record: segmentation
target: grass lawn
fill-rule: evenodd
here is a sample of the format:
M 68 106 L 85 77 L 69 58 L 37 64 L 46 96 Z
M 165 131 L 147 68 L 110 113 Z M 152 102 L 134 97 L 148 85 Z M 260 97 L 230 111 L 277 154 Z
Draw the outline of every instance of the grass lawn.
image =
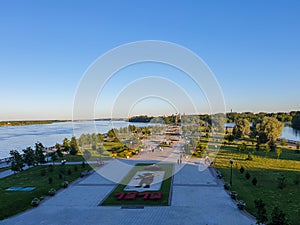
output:
M 244 200 L 247 205 L 247 211 L 254 215 L 255 215 L 254 200 L 260 198 L 265 202 L 268 215 L 270 215 L 274 206 L 278 206 L 288 217 L 292 224 L 300 224 L 300 184 L 294 184 L 295 180 L 300 179 L 300 167 L 299 154 L 295 154 L 293 150 L 283 150 L 281 157 L 282 159 L 277 159 L 276 153 L 271 152 L 267 154 L 260 152 L 253 152 L 254 156 L 252 161 L 246 160 L 247 156 L 247 152 L 238 152 L 235 147 L 231 147 L 225 146 L 220 150 L 216 159 L 215 160 L 215 167 L 221 172 L 224 177 L 224 180 L 229 183 L 230 175 L 230 168 L 229 159 L 234 158 L 233 171 L 233 185 L 230 189 L 238 192 L 238 199 Z M 282 189 L 278 189 L 278 177 L 283 176 L 286 178 L 286 187 Z M 255 177 L 258 181 L 256 187 L 252 183 L 252 179 Z M 245 177 L 246 172 L 249 172 L 251 177 L 248 181 Z M 245 171 L 242 175 L 239 170 L 242 165 L 245 169 Z
M 40 198 L 40 197 L 48 195 L 48 191 L 52 188 L 54 188 L 57 190 L 61 188 L 61 183 L 63 182 L 63 178 L 59 178 L 59 174 L 62 170 L 62 166 L 53 166 L 53 171 L 51 172 L 50 166 L 37 166 L 39 167 L 34 167 L 11 176 L 0 179 L 0 220 L 16 214 L 25 210 L 31 207 L 31 200 L 36 197 Z M 84 168 L 80 165 L 65 165 L 66 175 L 66 180 L 71 182 L 80 177 L 81 172 L 91 169 L 88 164 Z M 32 191 L 27 192 L 15 191 L 7 191 L 5 190 L 10 187 L 36 187 L 36 189 Z M 49 177 L 53 178 L 53 183 L 49 185 Z M 45 175 L 42 177 L 42 171 L 45 171 Z
M 145 206 L 143 205 L 159 206 L 157 205 L 164 206 L 169 205 L 170 190 L 172 181 L 173 168 L 173 164 L 158 164 L 160 168 L 164 171 L 165 171 L 164 179 L 162 183 L 161 189 L 159 190 L 162 194 L 162 198 L 159 200 L 143 200 L 143 199 L 139 197 L 134 200 L 118 200 L 115 196 L 115 194 L 123 192 L 126 193 L 129 193 L 123 190 L 126 186 L 126 185 L 132 178 L 136 173 L 137 171 L 141 171 L 144 170 L 145 166 L 152 165 L 150 164 L 137 164 L 127 175 L 122 181 L 108 196 L 101 204 L 106 206 L 108 205 L 112 206 L 113 205 L 136 205 L 136 206 L 140 205 Z M 158 192 L 156 191 L 147 191 L 150 193 L 154 192 Z

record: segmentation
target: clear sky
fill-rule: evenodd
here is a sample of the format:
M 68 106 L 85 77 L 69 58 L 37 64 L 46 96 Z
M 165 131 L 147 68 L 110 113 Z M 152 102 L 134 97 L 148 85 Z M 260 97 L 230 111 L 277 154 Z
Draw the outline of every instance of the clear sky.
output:
M 74 95 L 80 80 L 87 68 L 94 60 L 107 51 L 125 43 L 143 40 L 160 40 L 174 42 L 191 50 L 200 56 L 213 71 L 223 91 L 227 110 L 240 111 L 287 111 L 300 109 L 300 1 L 267 0 L 261 1 L 160 1 L 156 0 L 146 1 L 76 1 L 56 0 L 32 1 L 0 0 L 0 57 L 1 99 L 0 120 L 33 119 L 71 119 Z M 135 106 L 131 113 L 146 113 L 151 110 L 151 114 L 163 114 L 175 110 L 162 100 L 153 99 L 151 104 L 148 99 Z M 105 104 L 98 101 L 96 116 L 105 117 L 111 115 Z M 149 68 L 141 73 L 156 76 L 159 70 Z M 117 90 L 121 82 L 115 81 L 110 84 L 112 88 Z M 154 104 L 166 104 L 164 111 L 161 106 L 155 110 Z M 106 97 L 112 96 L 107 87 Z M 187 81 L 183 86 L 189 86 Z M 196 93 L 190 90 L 191 95 Z M 165 73 L 166 77 L 171 75 Z

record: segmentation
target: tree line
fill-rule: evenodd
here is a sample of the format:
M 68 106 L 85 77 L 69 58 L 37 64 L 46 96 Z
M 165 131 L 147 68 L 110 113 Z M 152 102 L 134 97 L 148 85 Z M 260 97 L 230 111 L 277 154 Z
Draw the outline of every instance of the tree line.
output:
M 25 165 L 29 166 L 37 166 L 41 164 L 46 163 L 46 157 L 50 157 L 53 162 L 59 158 L 63 157 L 65 152 L 65 154 L 68 154 L 75 155 L 78 153 L 79 149 L 78 143 L 75 137 L 74 135 L 70 140 L 67 138 L 64 139 L 62 144 L 56 143 L 55 147 L 56 151 L 51 152 L 47 154 L 45 146 L 40 142 L 35 143 L 34 149 L 30 146 L 22 150 L 24 154 L 22 154 L 16 150 L 11 150 L 10 152 L 11 160 L 10 158 L 11 166 L 11 170 L 15 172 L 19 172 L 24 170 Z

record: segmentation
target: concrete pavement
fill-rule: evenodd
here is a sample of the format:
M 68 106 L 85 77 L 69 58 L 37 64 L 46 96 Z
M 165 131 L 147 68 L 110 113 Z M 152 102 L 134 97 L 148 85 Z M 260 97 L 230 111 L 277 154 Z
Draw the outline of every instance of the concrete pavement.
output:
M 111 225 L 150 225 L 154 224 L 175 225 L 247 225 L 255 224 L 255 220 L 247 214 L 237 209 L 235 204 L 230 197 L 209 170 L 199 171 L 199 166 L 202 162 L 197 159 L 192 159 L 184 165 L 177 165 L 178 153 L 178 148 L 167 148 L 162 152 L 158 151 L 144 154 L 136 158 L 128 160 L 111 160 L 104 166 L 91 175 L 74 183 L 67 189 L 62 190 L 55 196 L 42 202 L 40 206 L 0 222 L 0 224 L 10 225 L 12 224 L 19 225 L 24 224 L 28 225 L 45 224 L 90 225 L 96 224 Z M 133 165 L 139 162 L 159 162 L 162 161 L 175 164 L 175 174 L 173 180 L 171 206 L 154 207 L 146 206 L 142 209 L 125 209 L 119 206 L 97 206 L 115 187 L 120 180 L 129 172 Z

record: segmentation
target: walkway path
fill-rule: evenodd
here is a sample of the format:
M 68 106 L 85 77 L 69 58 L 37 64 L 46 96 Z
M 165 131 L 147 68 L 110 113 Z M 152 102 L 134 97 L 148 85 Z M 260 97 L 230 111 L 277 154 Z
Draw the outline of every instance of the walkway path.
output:
M 111 160 L 104 166 L 91 175 L 74 183 L 67 189 L 62 190 L 55 196 L 43 202 L 40 206 L 0 222 L 0 224 L 8 225 L 13 224 L 18 225 L 25 224 L 30 225 L 43 224 L 94 225 L 92 224 L 115 225 L 156 225 L 158 224 L 171 225 L 248 225 L 255 224 L 254 219 L 247 214 L 237 209 L 236 205 L 208 169 L 201 171 L 198 169 L 203 167 L 199 159 L 193 159 L 185 164 L 178 165 L 177 160 L 179 156 L 179 149 L 165 148 L 163 152 L 159 151 L 145 153 L 134 159 L 126 160 Z M 175 165 L 175 173 L 173 181 L 171 205 L 159 207 L 145 207 L 142 209 L 125 209 L 118 206 L 98 206 L 101 201 L 110 193 L 121 179 L 129 172 L 133 165 L 140 161 L 147 162 L 155 162 L 162 161 L 162 159 Z

